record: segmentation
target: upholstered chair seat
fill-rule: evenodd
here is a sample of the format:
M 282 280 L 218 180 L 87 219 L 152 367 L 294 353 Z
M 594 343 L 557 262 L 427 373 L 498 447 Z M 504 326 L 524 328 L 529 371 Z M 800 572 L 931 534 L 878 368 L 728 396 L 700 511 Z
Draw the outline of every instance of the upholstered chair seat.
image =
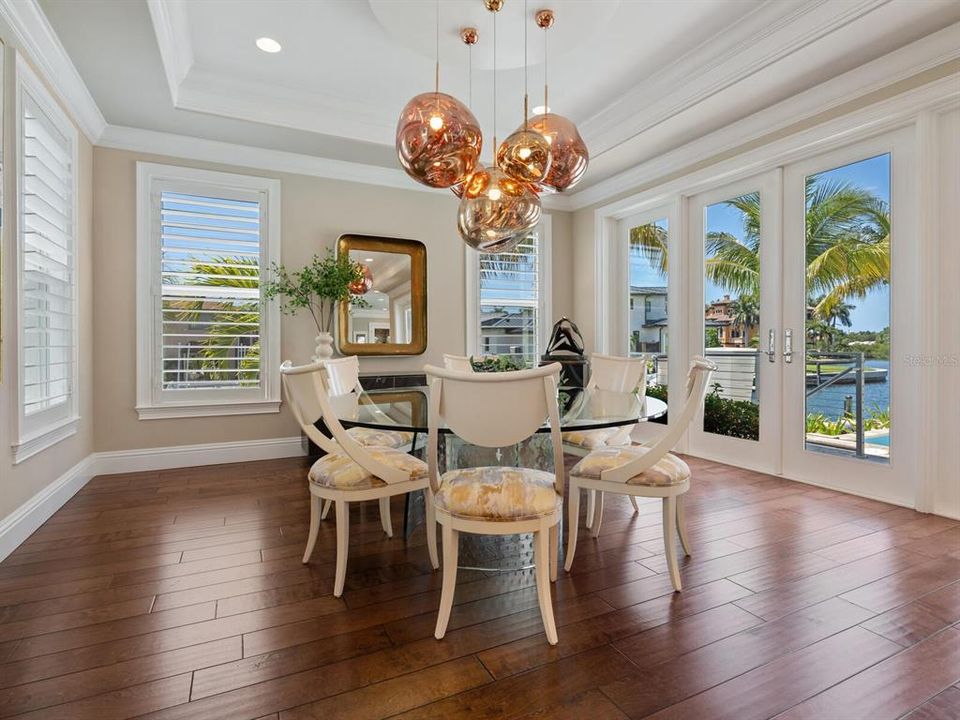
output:
M 555 479 L 552 473 L 526 468 L 500 467 L 492 466 L 451 470 L 442 475 L 439 489 L 435 496 L 435 501 L 438 507 L 457 517 L 491 520 L 514 520 L 533 519 L 558 511 L 562 501 L 555 488 Z
M 315 462 L 308 474 L 309 481 L 323 487 L 352 490 L 383 487 L 387 484 L 381 479 L 376 477 L 347 455 L 342 453 L 327 454 Z M 426 463 L 408 454 L 396 449 L 387 447 L 366 447 L 368 454 L 375 460 L 408 474 L 410 481 L 428 477 L 428 468 Z
M 562 438 L 565 445 L 572 446 L 588 450 L 592 450 L 603 447 L 629 445 L 631 441 L 630 432 L 633 426 L 626 427 L 604 428 L 589 430 L 574 430 L 563 433 Z
M 593 451 L 586 456 L 572 469 L 571 474 L 579 477 L 599 479 L 603 471 L 621 467 L 647 454 L 651 448 L 642 446 L 625 446 L 623 447 L 605 447 Z M 681 484 L 690 478 L 691 474 L 688 464 L 671 453 L 667 453 L 652 466 L 627 480 L 627 484 L 663 487 Z
M 413 433 L 382 428 L 378 429 L 359 427 L 354 427 L 347 430 L 347 434 L 357 443 L 366 447 L 376 447 L 399 448 L 410 445 L 413 441 Z

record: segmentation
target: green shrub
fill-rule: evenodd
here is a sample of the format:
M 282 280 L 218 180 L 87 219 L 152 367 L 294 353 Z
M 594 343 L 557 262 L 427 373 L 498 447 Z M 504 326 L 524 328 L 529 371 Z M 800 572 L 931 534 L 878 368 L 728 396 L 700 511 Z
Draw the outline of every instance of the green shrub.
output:
M 719 385 L 715 385 L 713 391 L 706 396 L 704 412 L 704 431 L 716 434 L 754 440 L 759 439 L 759 406 L 749 401 L 728 399 L 719 395 Z M 663 385 L 650 385 L 647 389 L 647 396 L 668 402 L 668 388 Z M 666 416 L 654 421 L 666 423 Z
M 470 360 L 475 372 L 501 372 L 521 370 L 526 369 L 526 365 L 522 359 L 514 356 L 506 355 L 498 355 L 494 356 L 471 357 Z

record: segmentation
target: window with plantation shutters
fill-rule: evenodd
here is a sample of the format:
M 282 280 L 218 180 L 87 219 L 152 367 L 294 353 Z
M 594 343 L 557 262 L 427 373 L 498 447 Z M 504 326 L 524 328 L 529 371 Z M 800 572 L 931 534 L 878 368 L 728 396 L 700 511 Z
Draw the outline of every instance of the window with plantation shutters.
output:
M 271 412 L 278 410 L 278 323 L 276 308 L 264 302 L 260 292 L 261 280 L 276 258 L 279 188 L 275 180 L 184 168 L 138 163 L 140 218 L 139 238 L 138 407 L 141 418 Z
M 468 283 L 468 353 L 475 356 L 507 356 L 516 363 L 531 366 L 538 365 L 545 330 L 544 323 L 549 323 L 549 263 L 547 219 L 524 238 L 517 247 L 508 252 L 491 254 L 469 251 L 473 265 L 471 282 Z
M 14 460 L 18 462 L 74 432 L 77 420 L 77 368 L 75 208 L 75 160 L 76 130 L 35 76 L 22 63 L 18 65 L 18 314 L 19 334 L 18 365 L 19 395 L 18 440 L 14 447 Z

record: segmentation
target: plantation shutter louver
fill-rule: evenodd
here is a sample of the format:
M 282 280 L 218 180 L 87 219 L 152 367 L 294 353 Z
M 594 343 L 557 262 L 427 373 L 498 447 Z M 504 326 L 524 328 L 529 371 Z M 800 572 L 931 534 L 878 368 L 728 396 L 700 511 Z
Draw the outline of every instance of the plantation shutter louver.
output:
M 158 347 L 160 365 L 159 384 L 161 391 L 200 390 L 214 391 L 261 387 L 261 312 L 260 281 L 262 246 L 261 201 L 223 197 L 215 193 L 199 194 L 162 190 L 158 193 L 160 273 L 160 333 Z
M 22 415 L 27 424 L 47 411 L 66 416 L 70 414 L 74 389 L 75 338 L 73 180 L 73 142 L 63 134 L 30 94 L 23 92 L 21 96 L 22 110 L 21 206 L 20 219 L 21 253 L 21 367 Z
M 541 287 L 539 245 L 539 230 L 534 230 L 511 252 L 493 254 L 479 253 L 479 286 L 480 290 L 478 355 L 507 355 L 529 366 L 537 365 L 540 316 Z

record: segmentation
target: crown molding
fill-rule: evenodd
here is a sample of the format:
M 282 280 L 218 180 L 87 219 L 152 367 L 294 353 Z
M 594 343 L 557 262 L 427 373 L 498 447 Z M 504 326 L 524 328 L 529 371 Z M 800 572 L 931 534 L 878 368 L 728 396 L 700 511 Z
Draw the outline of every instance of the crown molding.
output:
M 180 87 L 194 63 L 194 56 L 190 36 L 185 0 L 147 0 L 147 5 L 149 10 L 161 56 L 163 67 L 173 104 L 177 105 Z
M 10 28 L 18 45 L 54 91 L 78 127 L 93 144 L 97 141 L 107 125 L 105 119 L 72 61 L 36 0 L 0 0 L 0 16 Z
M 356 163 L 302 154 L 129 127 L 108 125 L 96 144 L 102 147 L 245 168 L 303 175 L 420 192 L 443 192 L 415 183 L 400 167 L 387 167 Z M 570 209 L 570 196 L 553 195 L 542 198 L 543 208 L 552 211 L 565 211 Z
M 791 0 L 787 2 L 765 3 L 732 26 L 727 28 L 638 84 L 615 101 L 580 124 L 582 134 L 589 139 L 594 155 L 599 155 L 644 131 L 702 102 L 721 91 L 779 61 L 883 5 L 890 0 L 861 0 L 839 3 L 822 0 Z
M 720 156 L 742 146 L 769 136 L 916 75 L 960 58 L 960 22 L 915 42 L 711 133 L 576 192 L 568 197 L 568 209 L 575 211 L 619 195 L 630 189 L 644 186 L 688 168 L 707 158 Z

